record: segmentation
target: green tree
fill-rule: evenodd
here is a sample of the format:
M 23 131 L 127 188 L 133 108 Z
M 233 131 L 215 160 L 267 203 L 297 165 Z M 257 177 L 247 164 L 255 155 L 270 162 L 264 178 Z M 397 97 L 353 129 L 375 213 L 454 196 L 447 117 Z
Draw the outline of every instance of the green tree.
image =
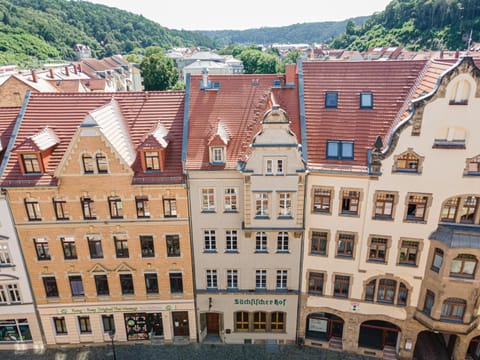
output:
M 243 62 L 245 73 L 252 74 L 270 74 L 279 72 L 281 70 L 281 66 L 280 61 L 278 57 L 272 54 L 263 52 L 259 50 L 249 48 L 249 49 L 242 51 L 238 57 Z
M 140 65 L 141 74 L 143 79 L 144 90 L 168 90 L 173 88 L 178 81 L 179 75 L 173 59 L 167 57 L 162 53 L 158 52 L 147 56 L 145 56 Z

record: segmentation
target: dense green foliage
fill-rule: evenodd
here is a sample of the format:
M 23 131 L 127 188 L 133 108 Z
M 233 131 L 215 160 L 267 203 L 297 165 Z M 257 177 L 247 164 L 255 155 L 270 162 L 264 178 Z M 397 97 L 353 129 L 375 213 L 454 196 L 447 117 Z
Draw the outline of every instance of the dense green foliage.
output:
M 434 50 L 439 49 L 447 49 L 451 50 L 466 49 L 469 35 L 472 30 L 473 41 L 478 41 L 480 37 L 480 1 L 476 0 L 393 0 L 384 11 L 373 15 L 363 25 L 359 27 L 352 23 L 347 24 L 346 32 L 334 40 L 330 45 L 335 48 L 345 48 L 362 51 L 373 47 L 401 45 L 413 50 L 428 49 Z
M 335 21 L 326 22 L 304 23 L 281 27 L 266 27 L 244 30 L 227 30 L 205 31 L 198 31 L 201 33 L 208 36 L 214 40 L 218 47 L 224 47 L 233 44 L 257 44 L 270 45 L 276 43 L 325 43 L 330 41 L 344 31 L 348 20 L 333 22 Z M 361 25 L 366 21 L 367 16 L 350 19 L 357 25 Z
M 175 87 L 179 79 L 179 75 L 173 59 L 165 56 L 161 48 L 154 46 L 146 49 L 145 56 L 140 64 L 140 68 L 143 80 L 144 89 L 149 91 L 154 90 L 167 90 L 175 88 L 178 89 L 178 87 Z
M 181 30 L 171 30 L 145 18 L 125 11 L 85 1 L 49 0 L 1 0 L 0 5 L 0 64 L 13 63 L 21 65 L 29 65 L 48 59 L 72 60 L 75 55 L 73 48 L 75 44 L 80 43 L 87 45 L 92 49 L 92 57 L 102 57 L 120 53 L 125 54 L 131 52 L 135 49 L 156 45 L 166 49 L 176 46 L 198 46 L 213 47 L 213 43 L 207 36 L 194 32 Z

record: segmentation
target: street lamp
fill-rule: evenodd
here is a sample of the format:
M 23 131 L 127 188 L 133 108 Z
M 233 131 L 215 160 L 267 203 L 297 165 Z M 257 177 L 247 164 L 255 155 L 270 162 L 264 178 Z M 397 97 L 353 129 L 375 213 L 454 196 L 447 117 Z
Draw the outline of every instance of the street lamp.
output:
M 115 333 L 115 329 L 113 329 L 109 331 L 109 335 L 111 339 L 111 342 L 113 354 L 113 359 L 116 360 L 116 355 L 114 341 Z

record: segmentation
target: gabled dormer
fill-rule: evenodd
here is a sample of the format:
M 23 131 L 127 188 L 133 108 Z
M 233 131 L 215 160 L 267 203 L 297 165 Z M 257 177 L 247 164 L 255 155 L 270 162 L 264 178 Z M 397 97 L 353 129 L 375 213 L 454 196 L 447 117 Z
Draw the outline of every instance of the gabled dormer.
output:
M 143 141 L 137 148 L 137 155 L 141 160 L 142 171 L 146 172 L 163 171 L 165 170 L 166 153 L 169 142 L 168 137 L 168 130 L 159 121 L 155 129 L 146 135 Z
M 211 136 L 208 142 L 209 150 L 209 162 L 213 165 L 224 165 L 226 162 L 226 149 L 230 140 L 230 136 L 227 128 L 223 122 L 220 119 L 217 124 L 217 128 L 215 133 Z
M 40 175 L 45 173 L 50 156 L 55 146 L 60 142 L 53 129 L 46 127 L 41 131 L 34 135 L 29 137 L 14 150 L 18 157 L 21 170 L 24 175 Z

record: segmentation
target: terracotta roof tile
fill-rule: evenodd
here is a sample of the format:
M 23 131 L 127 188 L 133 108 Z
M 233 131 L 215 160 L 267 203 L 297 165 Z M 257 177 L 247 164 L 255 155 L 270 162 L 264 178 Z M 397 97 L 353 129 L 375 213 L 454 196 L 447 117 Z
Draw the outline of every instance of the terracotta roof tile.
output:
M 209 75 L 209 80 L 220 83 L 218 90 L 200 90 L 201 76 L 191 75 L 191 80 L 189 104 L 189 133 L 185 168 L 192 170 L 199 170 L 218 169 L 218 166 L 209 164 L 209 141 L 217 134 L 219 120 L 228 129 L 229 137 L 227 148 L 225 169 L 236 169 L 239 161 L 244 161 L 251 151 L 249 147 L 254 135 L 262 128 L 260 123 L 264 114 L 271 106 L 271 94 L 274 93 L 277 102 L 287 113 L 291 121 L 291 127 L 300 142 L 299 112 L 298 103 L 298 86 L 286 88 L 278 87 L 272 88 L 275 80 L 280 80 L 283 85 L 284 81 L 284 75 L 266 74 L 260 75 L 246 74 L 242 75 Z
M 127 92 L 105 93 L 66 93 L 62 94 L 48 93 L 31 93 L 14 146 L 22 144 L 30 137 L 38 133 L 47 126 L 53 130 L 60 140 L 59 144 L 53 148 L 46 172 L 43 176 L 35 178 L 25 176 L 21 174 L 16 156 L 10 156 L 1 181 L 3 186 L 32 185 L 55 185 L 57 181 L 53 175 L 66 151 L 75 132 L 88 114 L 97 109 L 111 102 L 112 98 L 115 99 L 127 124 L 133 145 L 136 149 L 148 133 L 157 127 L 159 120 L 168 131 L 169 144 L 167 150 L 165 171 L 160 174 L 143 173 L 138 157 L 134 162 L 132 168 L 135 173 L 133 183 L 178 183 L 183 181 L 181 158 L 184 97 L 184 92 L 180 91 L 173 92 Z
M 0 163 L 3 158 L 5 151 L 4 151 L 7 147 L 12 134 L 17 117 L 21 108 L 19 107 L 0 107 L 0 146 L 1 144 L 0 151 Z
M 365 167 L 367 163 L 367 150 L 372 148 L 377 136 L 384 137 L 406 109 L 408 95 L 414 91 L 419 78 L 427 63 L 427 60 L 415 61 L 391 61 L 327 62 L 320 62 L 308 61 L 303 63 L 304 85 L 304 98 L 306 122 L 306 132 L 309 166 L 315 167 L 339 165 L 343 168 Z M 345 140 L 354 141 L 354 160 L 326 160 L 326 153 L 327 140 Z M 327 91 L 338 91 L 338 108 L 325 108 L 325 95 Z M 360 96 L 362 92 L 373 92 L 373 109 L 360 109 Z

